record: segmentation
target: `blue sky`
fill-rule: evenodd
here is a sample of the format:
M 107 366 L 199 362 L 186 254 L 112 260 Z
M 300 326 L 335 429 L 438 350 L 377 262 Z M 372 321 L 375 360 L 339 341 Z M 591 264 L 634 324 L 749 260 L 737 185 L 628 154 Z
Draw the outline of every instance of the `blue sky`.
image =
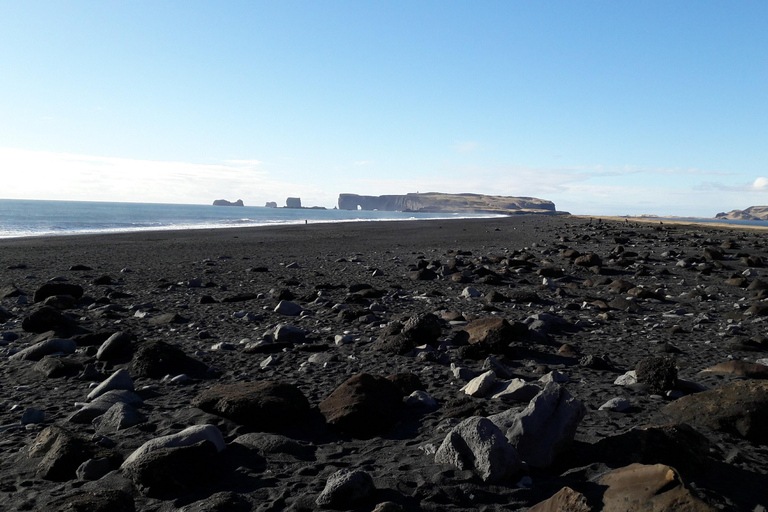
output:
M 609 1 L 367 2 L 362 1 L 264 2 L 4 1 L 0 9 L 0 198 L 208 203 L 221 197 L 257 205 L 299 195 L 305 205 L 333 206 L 339 193 L 382 194 L 434 191 L 542 197 L 554 201 L 559 209 L 584 214 L 641 214 L 713 216 L 716 212 L 768 203 L 768 2 Z

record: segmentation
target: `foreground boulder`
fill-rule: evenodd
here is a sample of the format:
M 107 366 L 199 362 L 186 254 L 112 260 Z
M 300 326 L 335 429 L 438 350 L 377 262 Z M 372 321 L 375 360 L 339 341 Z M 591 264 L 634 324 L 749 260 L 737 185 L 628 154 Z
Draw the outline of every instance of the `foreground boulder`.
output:
M 68 316 L 49 306 L 44 306 L 33 312 L 22 321 L 22 328 L 28 332 L 41 333 L 52 330 L 59 331 L 67 331 L 72 329 L 76 326 L 76 322 Z
M 763 444 L 768 444 L 768 386 L 768 381 L 747 380 L 729 383 L 719 388 L 683 397 L 667 405 L 663 412 L 677 421 L 693 424 L 743 437 L 751 441 Z
M 372 477 L 367 472 L 358 470 L 354 471 L 347 469 L 343 469 L 336 472 L 329 477 L 326 483 L 325 487 L 316 500 L 316 504 L 324 508 L 347 509 L 355 507 L 368 498 L 376 491 Z
M 566 486 L 561 489 L 554 495 L 548 499 L 541 502 L 528 509 L 528 512 L 592 512 L 593 509 L 588 505 L 586 496 Z
M 79 285 L 60 282 L 51 282 L 43 285 L 34 292 L 33 299 L 34 302 L 41 302 L 50 297 L 66 295 L 78 299 L 82 298 L 84 294 L 83 288 Z
M 470 417 L 460 423 L 449 432 L 435 454 L 435 463 L 450 464 L 462 470 L 472 470 L 484 481 L 493 483 L 499 482 L 516 474 L 523 470 L 524 466 L 516 450 L 507 440 L 500 428 L 487 418 L 477 417 Z
M 403 355 L 413 350 L 416 346 L 425 345 L 433 345 L 438 339 L 441 333 L 441 325 L 439 320 L 434 314 L 428 313 L 414 315 L 403 324 L 396 322 L 390 325 L 375 343 L 374 348 L 383 352 Z
M 84 462 L 92 458 L 108 457 L 115 460 L 115 455 L 66 429 L 55 426 L 50 426 L 40 432 L 31 445 L 29 451 L 30 458 L 42 457 L 38 465 L 37 473 L 40 478 L 55 481 L 67 481 L 75 478 L 77 468 Z
M 677 368 L 675 363 L 672 359 L 665 357 L 649 357 L 641 360 L 637 365 L 635 369 L 636 376 L 639 383 L 647 385 L 651 393 L 660 394 L 673 388 L 677 381 Z
M 402 404 L 402 397 L 400 391 L 391 381 L 384 377 L 362 373 L 354 376 L 343 383 L 328 397 L 319 404 L 319 409 L 325 418 L 327 423 L 339 431 L 352 437 L 367 438 L 387 432 L 394 422 L 396 415 Z
M 628 466 L 614 470 L 602 478 L 599 483 L 607 487 L 603 496 L 603 512 L 631 512 L 635 511 L 652 512 L 675 511 L 698 512 L 712 512 L 716 510 L 691 494 L 690 490 L 685 486 L 676 470 L 668 466 L 660 464 L 652 465 L 633 464 Z
M 557 456 L 571 445 L 577 428 L 586 413 L 586 407 L 572 396 L 567 390 L 554 382 L 550 382 L 529 404 L 522 412 L 518 414 L 507 432 L 507 437 L 525 462 L 534 467 L 542 468 L 550 465 Z
M 474 320 L 462 329 L 470 336 L 468 340 L 470 344 L 476 344 L 488 351 L 496 353 L 503 353 L 507 351 L 510 343 L 518 339 L 527 332 L 527 327 L 523 324 L 518 323 L 510 324 L 506 319 L 493 317 Z
M 59 353 L 64 354 L 70 354 L 74 353 L 77 347 L 75 342 L 70 339 L 49 339 L 35 344 L 20 351 L 11 356 L 10 359 L 15 360 L 24 360 L 39 361 L 45 356 Z
M 270 431 L 285 427 L 302 420 L 309 414 L 310 408 L 308 400 L 298 388 L 290 384 L 269 381 L 239 383 L 216 386 L 200 393 L 191 404 L 207 412 L 221 416 L 254 429 Z

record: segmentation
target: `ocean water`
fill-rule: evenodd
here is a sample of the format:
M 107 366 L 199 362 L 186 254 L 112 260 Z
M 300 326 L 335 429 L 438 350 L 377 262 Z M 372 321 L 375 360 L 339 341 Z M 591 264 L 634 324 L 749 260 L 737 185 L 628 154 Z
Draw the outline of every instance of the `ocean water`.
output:
M 284 224 L 323 223 L 358 221 L 406 220 L 487 217 L 492 215 L 418 213 L 404 212 L 363 211 L 269 208 L 252 206 L 236 207 L 224 207 L 208 205 L 197 205 L 63 201 L 21 200 L 0 199 L 0 238 L 145 231 L 260 226 Z

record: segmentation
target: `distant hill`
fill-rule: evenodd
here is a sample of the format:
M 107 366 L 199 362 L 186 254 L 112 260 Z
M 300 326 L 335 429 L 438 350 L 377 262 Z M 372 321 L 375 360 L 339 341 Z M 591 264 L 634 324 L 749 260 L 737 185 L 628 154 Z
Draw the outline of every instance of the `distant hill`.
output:
M 752 206 L 744 210 L 733 210 L 729 212 L 724 212 L 718 213 L 715 217 L 716 219 L 733 220 L 768 220 L 768 206 Z
M 478 194 L 448 194 L 431 192 L 429 193 L 410 193 L 403 195 L 368 196 L 353 194 L 340 194 L 338 202 L 339 209 L 348 210 L 410 211 L 415 212 L 456 212 L 479 213 L 502 213 L 507 214 L 520 213 L 563 214 L 567 212 L 557 212 L 553 202 L 536 198 L 526 197 L 493 196 Z

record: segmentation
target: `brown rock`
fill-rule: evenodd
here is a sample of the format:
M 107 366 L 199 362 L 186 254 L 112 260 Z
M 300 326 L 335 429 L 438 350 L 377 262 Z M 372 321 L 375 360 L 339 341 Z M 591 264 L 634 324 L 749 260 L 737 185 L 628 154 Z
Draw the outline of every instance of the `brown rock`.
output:
M 635 368 L 638 382 L 646 384 L 649 386 L 651 393 L 662 393 L 673 388 L 677 381 L 677 370 L 675 362 L 671 359 L 666 357 L 647 357 L 640 361 Z
M 469 344 L 480 344 L 492 351 L 501 352 L 505 351 L 510 343 L 520 337 L 527 329 L 524 325 L 510 324 L 506 319 L 494 317 L 484 318 L 472 321 L 462 329 L 469 334 Z
M 310 408 L 308 400 L 298 388 L 291 384 L 268 381 L 246 382 L 216 386 L 201 393 L 192 401 L 193 405 L 205 411 L 222 416 L 236 422 L 258 430 L 273 431 L 300 421 L 308 415 Z
M 664 409 L 665 414 L 678 421 L 701 426 L 738 435 L 754 442 L 768 444 L 768 431 L 765 427 L 768 423 L 768 381 L 746 380 L 727 384 L 719 388 L 683 397 L 667 405 Z
M 702 372 L 729 374 L 757 379 L 768 379 L 768 366 L 761 364 L 738 360 L 732 360 L 726 362 L 720 363 L 712 367 L 702 370 Z
M 539 503 L 528 509 L 528 512 L 590 512 L 594 509 L 587 504 L 587 498 L 582 494 L 566 486 L 561 489 L 553 496 Z
M 402 396 L 400 390 L 391 381 L 384 377 L 362 373 L 354 376 L 343 383 L 329 396 L 319 404 L 319 410 L 326 419 L 327 423 L 343 433 L 358 438 L 367 438 L 386 432 L 395 421 L 395 417 L 402 403 Z
M 660 464 L 652 465 L 633 464 L 614 470 L 602 478 L 599 483 L 608 487 L 603 496 L 604 507 L 601 512 L 632 512 L 636 511 L 651 512 L 675 511 L 680 512 L 712 512 L 716 510 L 691 494 L 690 490 L 686 488 L 676 470 L 668 466 Z

